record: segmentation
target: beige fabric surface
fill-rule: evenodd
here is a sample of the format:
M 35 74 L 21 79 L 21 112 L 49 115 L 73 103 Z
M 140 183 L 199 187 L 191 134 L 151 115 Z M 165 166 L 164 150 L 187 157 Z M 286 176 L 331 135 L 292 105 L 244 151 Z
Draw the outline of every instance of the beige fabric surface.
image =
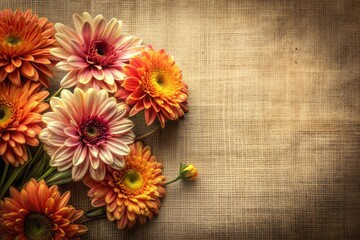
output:
M 72 14 L 87 11 L 93 15 L 102 13 L 107 19 L 114 17 L 122 20 L 124 32 L 141 37 L 156 48 L 164 48 L 173 55 L 183 71 L 184 80 L 189 84 L 189 113 L 183 121 L 169 124 L 166 129 L 145 140 L 152 148 L 154 153 L 165 166 L 164 172 L 169 180 L 176 175 L 179 162 L 195 163 L 200 172 L 199 181 L 190 184 L 176 183 L 170 186 L 158 217 L 144 226 L 124 231 L 118 230 L 114 224 L 104 220 L 89 222 L 89 233 L 82 239 L 168 239 L 172 240 L 201 239 L 360 239 L 360 100 L 360 67 L 359 63 L 360 17 L 360 1 L 332 0 L 325 1 L 313 0 L 290 1 L 233 0 L 181 1 L 81 0 L 55 1 L 27 0 L 23 1 L 1 0 L 1 8 L 32 8 L 34 12 L 47 17 L 51 21 L 73 26 Z M 80 183 L 66 185 L 72 190 L 71 203 L 78 208 L 86 210 L 91 208 L 85 187 Z M 58 72 L 53 85 L 57 84 L 63 73 Z

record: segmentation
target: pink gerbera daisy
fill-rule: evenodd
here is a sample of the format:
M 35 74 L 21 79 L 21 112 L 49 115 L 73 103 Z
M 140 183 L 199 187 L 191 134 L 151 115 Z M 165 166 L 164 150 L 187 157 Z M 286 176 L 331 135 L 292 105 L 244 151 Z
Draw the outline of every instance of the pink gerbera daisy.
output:
M 82 15 L 74 14 L 73 17 L 76 31 L 60 23 L 55 24 L 56 32 L 56 38 L 61 47 L 51 49 L 52 54 L 62 59 L 56 66 L 60 69 L 68 71 L 68 73 L 62 80 L 60 84 L 64 88 L 69 88 L 75 86 L 85 89 L 91 87 L 97 89 L 105 89 L 110 92 L 115 92 L 117 89 L 116 81 L 123 79 L 122 67 L 126 61 L 127 63 L 129 58 L 139 53 L 143 50 L 142 39 L 131 36 L 121 35 L 122 29 L 122 22 L 113 17 L 107 24 L 102 15 L 98 15 L 93 19 L 86 11 Z
M 50 102 L 52 112 L 44 113 L 43 120 L 47 125 L 40 134 L 40 139 L 44 144 L 45 149 L 51 157 L 50 165 L 56 167 L 59 171 L 63 171 L 72 168 L 72 178 L 76 181 L 82 179 L 88 171 L 93 178 L 97 180 L 101 180 L 105 177 L 106 165 L 116 169 L 122 169 L 125 165 L 123 157 L 127 155 L 130 151 L 129 145 L 134 141 L 135 134 L 131 131 L 133 125 L 132 121 L 126 118 L 126 105 L 117 103 L 114 97 L 109 97 L 106 90 L 95 91 L 92 87 L 86 91 L 76 88 L 73 93 L 67 90 L 63 90 L 61 94 L 61 98 L 54 97 Z

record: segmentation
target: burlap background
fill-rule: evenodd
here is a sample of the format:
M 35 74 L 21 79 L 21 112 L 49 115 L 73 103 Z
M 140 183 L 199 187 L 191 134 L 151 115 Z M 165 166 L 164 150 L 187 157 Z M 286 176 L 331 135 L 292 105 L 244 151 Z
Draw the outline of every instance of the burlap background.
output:
M 251 1 L 210 0 L 206 1 L 138 1 L 94 0 L 54 1 L 28 0 L 23 1 L 0 0 L 1 8 L 32 8 L 34 12 L 47 17 L 53 22 L 60 22 L 72 26 L 72 14 L 87 11 L 93 14 L 102 14 L 108 19 L 115 17 L 122 19 L 125 32 L 141 37 L 156 48 L 165 48 L 173 55 L 183 70 L 184 80 L 189 84 L 190 96 L 189 100 L 190 112 L 184 121 L 168 125 L 166 129 L 146 140 L 165 167 L 165 173 L 169 179 L 176 175 L 179 162 L 195 163 L 200 172 L 200 180 L 193 184 L 175 183 L 170 187 L 158 217 L 147 225 L 130 230 L 120 231 L 110 222 L 103 220 L 89 223 L 90 231 L 83 239 L 167 239 L 175 240 L 196 239 L 360 239 L 360 164 L 359 160 L 360 126 L 360 84 L 359 45 L 360 9 L 358 1 L 318 1 L 314 0 L 298 1 Z M 72 189 L 72 202 L 77 208 L 90 209 L 85 187 L 79 183 L 66 186 Z M 57 81 L 63 73 L 58 73 Z

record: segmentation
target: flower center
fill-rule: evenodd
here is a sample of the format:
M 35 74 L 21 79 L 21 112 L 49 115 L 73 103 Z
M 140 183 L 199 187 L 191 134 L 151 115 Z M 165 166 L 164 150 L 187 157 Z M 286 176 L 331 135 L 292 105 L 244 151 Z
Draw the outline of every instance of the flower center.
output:
M 127 171 L 124 176 L 122 180 L 123 184 L 132 190 L 136 190 L 142 187 L 143 183 L 143 179 L 142 175 L 138 172 L 134 170 L 130 169 L 132 170 Z
M 5 102 L 0 102 L 0 132 L 8 127 L 13 121 L 15 116 L 14 112 L 15 112 L 11 103 Z
M 27 215 L 24 221 L 24 233 L 27 239 L 32 240 L 48 240 L 52 239 L 53 234 L 52 229 L 52 224 L 50 219 L 46 216 L 42 214 L 38 213 L 29 213 L 31 214 Z
M 154 97 L 155 96 L 162 95 L 171 96 L 176 93 L 177 89 L 177 84 L 173 82 L 171 78 L 171 74 L 163 70 L 156 70 L 149 72 L 146 78 L 149 79 L 149 84 L 145 90 L 148 94 Z
M 107 122 L 101 117 L 99 116 L 90 116 L 90 117 L 83 119 L 80 124 L 79 128 L 82 141 L 89 145 L 93 146 L 97 146 L 104 142 L 110 134 L 109 134 Z
M 110 45 L 104 40 L 94 40 L 90 46 L 87 56 L 87 62 L 91 64 L 103 66 L 106 66 L 112 64 L 117 58 L 117 54 L 114 46 Z
M 15 46 L 20 44 L 21 43 L 21 39 L 20 38 L 16 36 L 10 35 L 11 36 L 7 37 L 6 42 L 8 45 Z

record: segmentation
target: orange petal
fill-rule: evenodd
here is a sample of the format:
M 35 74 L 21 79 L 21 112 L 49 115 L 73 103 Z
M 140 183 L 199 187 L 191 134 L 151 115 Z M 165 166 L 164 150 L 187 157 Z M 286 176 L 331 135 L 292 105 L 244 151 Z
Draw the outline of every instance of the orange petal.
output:
M 16 70 L 9 74 L 8 75 L 9 78 L 14 85 L 19 86 L 20 86 L 20 74 L 18 69 L 16 69 Z
M 22 64 L 22 60 L 19 58 L 14 58 L 16 59 L 12 58 L 11 61 L 13 65 L 17 68 L 19 68 Z
M 30 62 L 24 61 L 21 68 L 21 73 L 24 75 L 28 77 L 34 77 L 35 75 L 35 71 L 34 67 L 29 63 Z
M 8 73 L 14 72 L 13 71 L 17 68 L 11 63 L 9 64 L 5 67 L 5 71 Z

